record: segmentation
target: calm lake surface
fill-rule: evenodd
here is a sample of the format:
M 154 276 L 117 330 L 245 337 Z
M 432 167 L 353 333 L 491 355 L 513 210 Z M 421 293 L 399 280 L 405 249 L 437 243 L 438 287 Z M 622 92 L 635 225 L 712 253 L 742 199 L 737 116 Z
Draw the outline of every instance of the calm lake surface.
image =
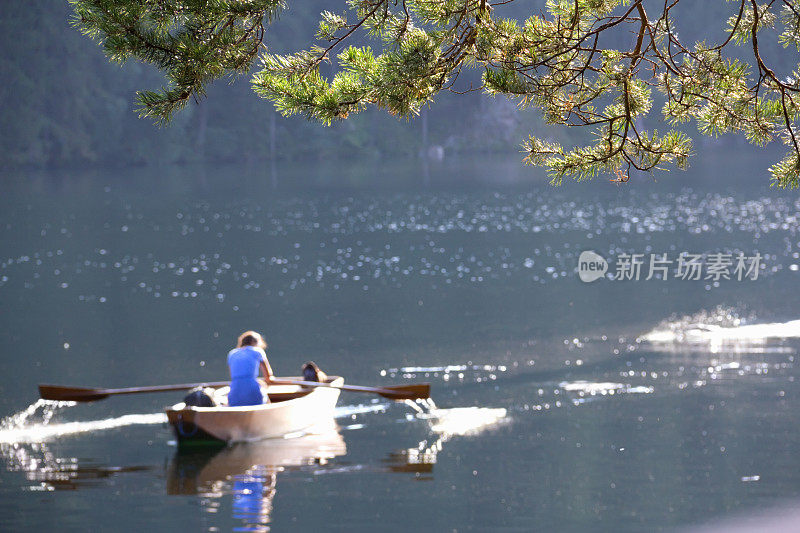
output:
M 800 200 L 797 194 L 769 189 L 765 169 L 779 154 L 731 151 L 705 153 L 688 172 L 637 178 L 621 188 L 604 181 L 551 189 L 540 173 L 520 166 L 518 158 L 379 163 L 280 164 L 275 168 L 170 168 L 5 175 L 0 204 L 0 287 L 2 371 L 0 375 L 0 530 L 99 530 L 446 531 L 644 531 L 681 529 L 773 508 L 800 507 L 800 372 L 794 363 L 800 349 Z M 89 405 L 58 405 L 38 400 L 37 383 L 119 387 L 226 379 L 225 355 L 241 331 L 253 328 L 266 334 L 272 366 L 279 375 L 295 375 L 307 359 L 354 384 L 372 385 L 432 382 L 434 410 L 345 392 L 340 398 L 334 431 L 192 453 L 177 450 L 162 408 L 182 399 L 181 392 L 114 397 Z M 729 279 L 677 280 L 674 270 L 680 252 L 733 254 Z M 591 249 L 610 262 L 607 278 L 584 284 L 577 275 L 578 255 Z M 640 280 L 610 280 L 622 254 L 639 254 L 646 258 Z M 666 279 L 646 279 L 650 254 L 666 255 L 675 262 Z M 735 257 L 762 257 L 757 279 L 734 276 Z

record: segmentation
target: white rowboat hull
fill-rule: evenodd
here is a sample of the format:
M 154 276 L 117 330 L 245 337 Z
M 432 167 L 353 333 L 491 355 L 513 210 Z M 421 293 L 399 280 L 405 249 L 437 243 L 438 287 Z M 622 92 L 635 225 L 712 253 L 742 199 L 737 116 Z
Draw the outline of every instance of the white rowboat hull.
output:
M 226 405 L 211 407 L 186 406 L 183 401 L 165 410 L 179 443 L 210 441 L 235 442 L 244 442 L 283 436 L 304 431 L 314 426 L 332 421 L 336 404 L 340 393 L 339 388 L 317 387 L 311 389 L 292 385 L 274 385 L 269 388 L 270 403 L 260 405 L 230 407 Z M 344 385 L 343 377 L 329 377 L 327 382 L 334 386 Z M 215 397 L 226 401 L 225 391 L 220 389 Z

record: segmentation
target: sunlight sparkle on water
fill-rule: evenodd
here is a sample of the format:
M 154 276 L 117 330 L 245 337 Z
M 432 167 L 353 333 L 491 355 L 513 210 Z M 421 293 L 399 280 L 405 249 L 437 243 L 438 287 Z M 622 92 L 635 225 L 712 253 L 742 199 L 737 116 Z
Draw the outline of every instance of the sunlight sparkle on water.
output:
M 724 252 L 752 251 L 753 237 L 761 237 L 761 250 L 769 266 L 761 276 L 798 272 L 795 215 L 800 208 L 800 199 L 765 197 L 743 200 L 713 192 L 701 197 L 688 190 L 676 195 L 635 197 L 609 203 L 598 200 L 581 205 L 556 193 L 543 199 L 530 193 L 520 198 L 500 196 L 485 197 L 404 195 L 388 198 L 359 198 L 276 201 L 269 210 L 243 202 L 232 209 L 201 202 L 164 220 L 141 215 L 146 206 L 120 205 L 120 221 L 109 225 L 106 232 L 120 238 L 132 234 L 157 241 L 182 240 L 191 235 L 202 235 L 209 252 L 185 256 L 167 251 L 74 247 L 78 237 L 68 230 L 47 233 L 48 228 L 70 226 L 71 220 L 42 220 L 39 238 L 21 253 L 0 258 L 0 286 L 55 289 L 87 304 L 108 303 L 110 295 L 101 293 L 88 282 L 97 275 L 111 275 L 132 292 L 156 298 L 204 299 L 224 304 L 229 293 L 241 289 L 279 295 L 312 287 L 340 290 L 350 285 L 364 291 L 380 286 L 399 288 L 422 284 L 430 288 L 460 285 L 484 285 L 520 277 L 530 283 L 545 284 L 572 278 L 579 251 L 563 236 L 590 232 L 604 255 L 660 250 L 635 250 L 628 248 L 628 235 L 689 236 L 724 233 L 729 244 Z M 289 241 L 271 255 L 226 255 L 218 252 L 221 242 L 262 233 Z M 460 239 L 473 231 L 501 237 L 496 246 L 480 251 L 467 250 Z M 504 235 L 539 233 L 556 238 L 533 248 L 503 241 Z M 375 245 L 365 238 L 373 234 L 386 237 L 402 234 L 409 241 L 402 246 Z M 783 236 L 788 243 L 782 250 L 762 243 L 764 235 Z M 300 245 L 301 236 L 314 234 L 322 241 L 313 246 Z M 406 209 L 393 208 L 406 203 Z

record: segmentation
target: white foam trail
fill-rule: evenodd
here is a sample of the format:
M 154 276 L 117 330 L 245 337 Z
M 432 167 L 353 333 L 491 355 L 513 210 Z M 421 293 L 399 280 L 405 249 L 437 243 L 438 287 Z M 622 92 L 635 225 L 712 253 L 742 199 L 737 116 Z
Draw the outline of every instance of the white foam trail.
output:
M 40 417 L 43 424 L 47 424 L 55 413 L 57 411 L 63 408 L 68 407 L 75 406 L 77 402 L 55 401 L 39 399 L 25 409 L 0 421 L 0 429 L 4 429 L 22 426 L 27 422 L 27 420 L 41 411 Z
M 416 448 L 409 448 L 404 451 L 407 465 L 420 464 L 433 464 L 437 462 L 438 453 L 442 451 L 444 444 L 455 436 L 475 436 L 488 429 L 507 422 L 507 410 L 503 408 L 484 408 L 474 407 L 439 409 L 431 402 L 422 402 L 429 406 L 429 412 L 416 414 L 416 418 L 428 420 L 432 432 L 439 436 L 431 445 L 427 440 L 421 441 Z
M 507 412 L 505 408 L 490 408 L 466 407 L 464 408 L 438 409 L 433 410 L 424 417 L 430 419 L 432 431 L 438 434 L 452 436 L 475 435 L 488 428 L 498 424 L 506 418 Z
M 83 433 L 107 430 L 126 426 L 139 425 L 154 425 L 168 422 L 166 413 L 131 414 L 100 420 L 49 423 L 50 418 L 57 408 L 76 405 L 72 402 L 51 402 L 44 400 L 39 400 L 24 410 L 3 420 L 0 426 L 0 444 L 31 443 L 45 442 L 56 438 Z M 360 414 L 386 411 L 388 404 L 382 403 L 365 405 L 361 404 L 336 407 L 334 417 L 339 418 Z M 41 409 L 43 410 L 42 422 L 30 423 L 27 421 Z
M 691 325 L 684 329 L 656 329 L 641 337 L 643 340 L 653 343 L 736 343 L 743 342 L 760 343 L 769 339 L 800 338 L 800 319 L 783 323 L 774 323 L 754 324 L 729 327 L 725 327 L 712 324 L 697 324 Z
M 340 406 L 336 407 L 334 411 L 334 418 L 340 418 L 360 414 L 379 412 L 385 412 L 389 405 L 388 403 L 380 403 L 374 404 L 367 405 L 363 404 Z
M 580 392 L 592 395 L 600 394 L 604 395 L 624 389 L 626 386 L 620 383 L 604 382 L 597 383 L 584 381 L 576 381 L 574 382 L 561 382 L 559 385 L 562 389 L 568 392 Z
M 465 365 L 430 366 L 411 366 L 396 368 L 390 368 L 381 370 L 381 375 L 401 373 L 411 374 L 428 373 L 435 373 L 439 372 L 447 374 L 450 373 L 468 371 L 504 372 L 508 370 L 507 366 L 503 365 L 481 364 L 475 364 Z
M 15 427 L 6 427 L 0 430 L 0 443 L 6 444 L 23 443 L 36 443 L 43 442 L 60 437 L 133 425 L 147 425 L 160 424 L 166 422 L 167 418 L 165 413 L 153 413 L 151 414 L 132 414 L 101 420 L 68 422 L 47 424 L 25 424 Z
M 417 367 L 403 367 L 399 369 L 400 372 L 411 373 L 436 372 L 455 372 L 467 370 L 469 367 L 465 365 L 449 365 L 447 366 Z M 389 371 L 397 371 L 397 369 L 389 369 Z
M 558 386 L 567 392 L 577 393 L 582 396 L 587 395 L 593 396 L 600 395 L 604 396 L 625 393 L 629 394 L 636 393 L 648 394 L 654 392 L 653 387 L 637 386 L 633 386 L 626 384 L 611 382 L 599 382 L 576 381 L 572 382 L 560 382 Z
M 572 393 L 576 396 L 571 398 L 572 404 L 576 406 L 598 399 L 601 396 L 609 396 L 625 394 L 652 394 L 655 388 L 651 386 L 632 386 L 629 384 L 610 382 L 598 382 L 576 381 L 574 382 L 562 382 L 558 384 L 565 392 Z
M 425 413 L 425 412 L 416 402 L 409 399 L 405 399 L 403 403 L 419 414 Z

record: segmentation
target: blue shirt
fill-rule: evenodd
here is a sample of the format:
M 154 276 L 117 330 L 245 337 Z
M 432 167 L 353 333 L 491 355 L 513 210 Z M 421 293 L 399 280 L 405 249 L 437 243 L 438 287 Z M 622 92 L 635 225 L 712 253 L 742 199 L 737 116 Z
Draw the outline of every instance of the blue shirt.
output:
M 260 349 L 250 346 L 235 349 L 230 351 L 228 355 L 228 363 L 232 380 L 241 379 L 256 379 L 258 376 L 260 362 L 265 359 L 265 355 Z
M 258 405 L 264 403 L 264 398 L 261 392 L 257 378 L 261 361 L 265 360 L 265 355 L 262 350 L 251 346 L 233 349 L 228 355 L 228 362 L 232 378 L 228 399 L 229 406 Z

